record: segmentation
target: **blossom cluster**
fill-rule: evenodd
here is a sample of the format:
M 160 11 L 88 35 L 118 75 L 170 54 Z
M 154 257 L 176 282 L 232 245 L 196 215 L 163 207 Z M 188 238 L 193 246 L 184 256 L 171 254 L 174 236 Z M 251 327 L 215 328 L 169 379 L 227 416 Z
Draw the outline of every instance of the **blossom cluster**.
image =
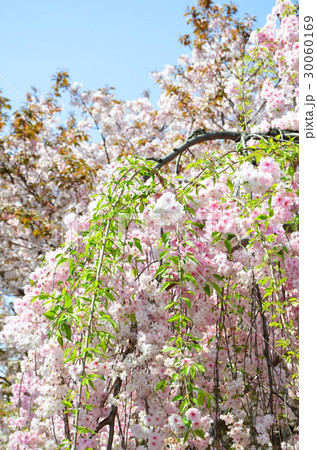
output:
M 278 165 L 273 158 L 269 157 L 265 157 L 260 160 L 258 167 L 256 167 L 252 164 L 248 162 L 243 163 L 240 168 L 236 175 L 241 184 L 242 188 L 246 192 L 262 193 L 268 190 L 272 185 L 277 183 L 280 181 L 281 173 L 280 169 Z

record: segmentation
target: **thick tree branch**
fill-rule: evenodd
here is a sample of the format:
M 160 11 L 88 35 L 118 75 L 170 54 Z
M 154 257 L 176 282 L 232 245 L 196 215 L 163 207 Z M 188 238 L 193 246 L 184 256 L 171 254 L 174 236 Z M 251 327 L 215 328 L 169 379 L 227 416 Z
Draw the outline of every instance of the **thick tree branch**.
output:
M 13 384 L 5 378 L 6 377 L 0 376 L 0 380 L 1 380 L 0 382 L 6 384 L 7 386 L 11 386 Z
M 255 281 L 254 272 L 253 274 L 253 285 L 252 289 L 258 303 L 262 321 L 262 326 L 264 342 L 264 346 L 263 353 L 266 359 L 267 365 L 268 376 L 269 384 L 269 396 L 270 412 L 274 417 L 274 391 L 272 369 L 273 366 L 269 349 L 269 335 L 267 325 L 267 320 L 264 312 L 262 306 L 263 301 L 260 290 L 258 285 Z M 275 448 L 276 438 L 273 427 L 272 425 L 271 429 L 271 433 L 273 448 Z
M 112 404 L 111 411 L 108 417 L 102 420 L 98 425 L 94 433 L 98 433 L 103 427 L 107 425 L 111 425 L 114 420 L 117 413 L 117 406 L 113 405 Z M 113 397 L 116 398 L 119 394 L 122 381 L 118 376 L 117 378 L 114 385 L 114 390 Z
M 94 433 L 97 433 L 103 428 L 107 425 L 109 425 L 109 435 L 108 439 L 107 450 L 111 450 L 113 442 L 115 421 L 117 415 L 118 409 L 117 405 L 112 405 L 111 410 L 109 416 L 101 421 L 97 426 Z M 119 395 L 122 383 L 122 379 L 118 376 L 115 381 L 113 387 L 113 396 L 116 400 Z M 136 346 L 137 342 L 129 340 L 129 345 L 124 352 L 122 360 L 123 362 L 127 355 L 133 352 Z M 103 407 L 104 402 L 100 403 Z
M 216 140 L 229 140 L 239 143 L 243 137 L 246 142 L 252 138 L 254 139 L 269 138 L 275 138 L 280 135 L 280 140 L 288 141 L 293 138 L 297 144 L 299 140 L 299 132 L 291 130 L 280 130 L 275 128 L 270 130 L 267 132 L 259 132 L 255 134 L 251 132 L 250 133 L 242 132 L 221 131 L 207 132 L 194 137 L 186 141 L 179 148 L 174 148 L 172 152 L 162 158 L 147 158 L 158 162 L 153 168 L 153 171 L 157 171 L 167 164 L 175 159 L 189 148 L 197 144 L 204 142 Z M 146 181 L 151 177 L 145 176 L 143 181 Z
M 112 448 L 113 441 L 114 435 L 115 419 L 117 414 L 118 408 L 116 405 L 112 405 L 111 410 L 111 411 L 108 417 L 101 421 L 98 425 L 94 433 L 98 433 L 101 429 L 107 425 L 109 425 L 109 435 L 108 439 L 107 450 L 111 450 Z M 113 398 L 117 398 L 119 394 L 122 382 L 122 381 L 119 376 L 117 378 L 114 385 L 114 389 Z

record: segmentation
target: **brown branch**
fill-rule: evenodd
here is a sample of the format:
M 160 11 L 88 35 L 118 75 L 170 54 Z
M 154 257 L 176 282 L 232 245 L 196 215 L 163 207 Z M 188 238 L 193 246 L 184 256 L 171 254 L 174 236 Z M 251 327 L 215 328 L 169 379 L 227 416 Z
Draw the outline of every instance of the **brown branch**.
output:
M 4 380 L 2 381 L 0 381 L 1 382 L 5 383 L 6 385 L 10 386 L 13 384 L 5 378 L 6 377 L 0 376 L 0 380 Z
M 55 441 L 55 442 L 58 446 L 58 441 L 56 436 L 55 427 L 53 416 L 51 417 L 52 427 L 53 433 Z
M 153 264 L 162 261 L 159 259 L 157 260 L 155 260 L 147 264 L 137 276 L 135 279 L 136 282 L 138 279 L 142 274 L 145 270 Z
M 252 288 L 258 303 L 262 321 L 262 325 L 264 342 L 264 346 L 263 353 L 266 359 L 267 365 L 269 384 L 269 395 L 270 413 L 274 416 L 273 398 L 274 394 L 273 382 L 272 367 L 273 367 L 269 350 L 269 336 L 266 317 L 262 307 L 262 298 L 260 290 L 258 285 L 255 281 L 254 272 L 253 275 L 253 288 Z M 273 426 L 271 428 L 271 433 L 273 448 L 276 448 L 276 441 Z
M 97 426 L 94 433 L 98 433 L 101 429 L 107 425 L 109 425 L 109 435 L 107 447 L 107 450 L 111 450 L 113 442 L 115 421 L 117 414 L 118 408 L 116 405 L 112 405 L 110 413 L 107 418 L 103 419 Z M 113 398 L 117 398 L 120 392 L 122 381 L 120 377 L 118 376 L 115 381 L 113 387 Z M 136 346 L 137 342 L 129 340 L 129 345 L 124 352 L 122 360 L 123 362 L 127 355 L 133 352 Z
M 112 405 L 111 410 L 111 411 L 108 417 L 101 421 L 98 425 L 94 433 L 98 433 L 104 426 L 109 425 L 110 429 L 109 430 L 109 435 L 107 447 L 107 450 L 111 450 L 113 441 L 114 433 L 115 420 L 117 413 L 118 409 L 116 405 Z M 114 393 L 113 395 L 115 399 L 119 394 L 122 382 L 121 378 L 117 377 L 115 382 L 114 385 Z
M 291 130 L 280 130 L 275 128 L 270 130 L 267 132 L 259 132 L 255 135 L 254 133 L 223 131 L 207 132 L 194 137 L 186 141 L 180 146 L 176 148 L 166 156 L 157 159 L 151 158 L 157 161 L 157 164 L 152 169 L 153 171 L 157 171 L 167 164 L 175 159 L 189 148 L 197 144 L 209 141 L 218 140 L 230 140 L 235 142 L 239 142 L 243 136 L 246 142 L 250 139 L 273 138 L 280 136 L 281 139 L 289 141 L 294 137 L 294 142 L 298 143 L 299 137 L 299 132 Z M 143 178 L 144 182 L 148 180 L 151 177 L 148 175 Z
M 70 441 L 71 440 L 71 436 L 69 424 L 68 412 L 67 414 L 66 409 L 65 407 L 65 412 L 63 414 L 64 430 L 66 438 Z

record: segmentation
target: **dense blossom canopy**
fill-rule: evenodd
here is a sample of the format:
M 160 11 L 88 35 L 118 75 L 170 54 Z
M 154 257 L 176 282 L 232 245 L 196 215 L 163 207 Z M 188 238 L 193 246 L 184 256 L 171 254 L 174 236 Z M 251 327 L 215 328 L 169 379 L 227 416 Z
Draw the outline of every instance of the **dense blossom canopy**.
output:
M 34 106 L 15 116 L 16 133 L 1 144 L 1 180 L 6 202 L 2 214 L 6 215 L 3 232 L 9 257 L 7 270 L 1 274 L 7 291 L 17 294 L 24 276 L 30 277 L 23 296 L 17 297 L 14 304 L 16 315 L 8 316 L 2 334 L 8 347 L 23 354 L 11 398 L 12 416 L 5 419 L 10 427 L 9 448 L 19 450 L 32 448 L 125 449 L 292 449 L 298 446 L 298 403 L 297 394 L 298 332 L 298 21 L 297 8 L 288 0 L 278 0 L 263 29 L 252 32 L 252 19 L 237 20 L 234 5 L 220 7 L 207 0 L 202 0 L 186 14 L 193 27 L 193 37 L 186 35 L 181 40 L 192 52 L 153 76 L 163 90 L 156 110 L 147 97 L 125 103 L 116 100 L 110 89 L 85 92 L 79 83 L 69 84 L 67 74 L 58 74 L 53 92 L 45 100 L 30 98 Z M 83 114 L 80 121 L 71 118 L 65 128 L 53 122 L 58 111 L 57 98 L 64 87 L 70 92 L 72 105 Z M 92 143 L 88 136 L 93 125 L 101 132 L 102 144 Z M 45 261 L 39 266 L 40 255 L 45 252 Z

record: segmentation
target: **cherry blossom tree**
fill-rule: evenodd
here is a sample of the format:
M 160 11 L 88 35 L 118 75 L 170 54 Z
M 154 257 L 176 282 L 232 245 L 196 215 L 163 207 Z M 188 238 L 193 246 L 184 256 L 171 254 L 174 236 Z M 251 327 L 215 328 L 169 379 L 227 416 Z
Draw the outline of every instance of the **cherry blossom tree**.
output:
M 28 98 L 31 104 L 14 118 L 15 133 L 1 145 L 4 159 L 2 185 L 9 203 L 7 226 L 16 230 L 12 255 L 27 255 L 33 265 L 31 274 L 18 261 L 11 287 L 28 275 L 30 280 L 14 304 L 16 314 L 7 317 L 2 336 L 9 347 L 23 354 L 11 398 L 12 417 L 6 419 L 10 430 L 8 448 L 137 449 L 286 449 L 298 447 L 298 10 L 289 0 L 278 0 L 263 29 L 252 32 L 252 18 L 237 19 L 234 5 L 219 6 L 208 0 L 201 0 L 186 13 L 194 33 L 180 38 L 191 54 L 181 56 L 177 64 L 152 75 L 163 89 L 157 110 L 146 97 L 130 102 L 117 102 L 110 90 L 84 91 L 78 83 L 70 85 L 66 74 L 58 74 L 52 94 L 44 100 Z M 71 93 L 71 103 L 82 119 L 78 122 L 74 114 L 65 127 L 56 127 L 57 100 L 63 87 Z M 101 133 L 101 144 L 93 144 L 88 135 L 93 126 Z M 45 254 L 44 262 L 36 268 L 38 257 L 32 258 L 36 249 Z M 30 239 L 32 246 L 17 252 L 17 246 Z M 34 215 L 19 219 L 34 207 Z M 47 238 L 43 231 L 47 222 Z

